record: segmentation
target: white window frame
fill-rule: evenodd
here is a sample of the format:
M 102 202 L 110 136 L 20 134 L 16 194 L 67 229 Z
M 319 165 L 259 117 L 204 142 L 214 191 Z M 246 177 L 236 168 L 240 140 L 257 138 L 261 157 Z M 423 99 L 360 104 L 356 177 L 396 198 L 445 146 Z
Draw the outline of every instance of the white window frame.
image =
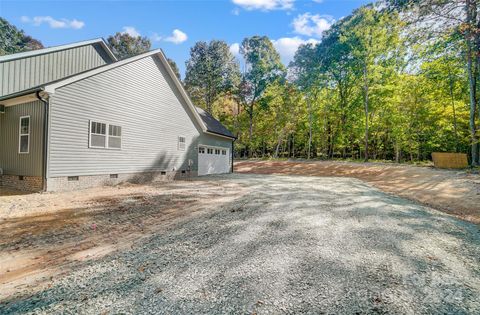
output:
M 108 124 L 107 122 L 107 149 L 116 150 L 121 150 L 123 145 L 122 137 L 123 133 L 123 130 L 122 126 L 114 124 Z M 111 136 L 109 133 L 110 129 L 110 125 L 121 128 L 120 129 L 120 136 Z M 110 147 L 110 137 L 115 138 L 119 138 L 120 140 L 120 147 L 116 148 Z
M 29 154 L 30 141 L 31 131 L 31 119 L 30 115 L 26 115 L 28 116 L 21 116 L 19 119 L 19 134 L 18 141 L 19 139 L 18 148 L 18 153 L 21 154 Z M 25 152 L 21 152 L 21 137 L 23 136 L 27 136 L 28 141 L 27 142 L 27 151 Z M 24 118 L 28 118 L 28 133 L 26 134 L 22 134 L 22 124 L 21 126 L 22 119 L 26 119 Z
M 186 137 L 184 136 L 178 136 L 177 139 L 177 150 L 181 151 L 185 151 L 186 149 Z M 184 141 L 182 142 L 179 140 L 181 139 L 182 137 Z M 183 147 L 181 146 L 181 142 L 182 144 L 183 142 Z
M 88 132 L 89 134 L 89 148 L 96 149 L 117 150 L 121 150 L 123 146 L 123 128 L 121 125 L 117 124 L 113 124 L 103 121 L 94 119 L 90 119 L 89 122 Z M 92 134 L 97 135 L 101 135 L 106 137 L 105 142 L 105 146 L 93 146 L 91 142 Z M 104 124 L 106 125 L 105 134 L 102 134 L 92 133 L 92 124 L 93 122 L 97 123 Z M 121 129 L 121 135 L 119 136 L 110 136 L 109 133 L 109 129 L 110 125 L 120 127 Z M 109 147 L 109 137 L 120 138 L 120 146 L 119 148 L 115 148 Z

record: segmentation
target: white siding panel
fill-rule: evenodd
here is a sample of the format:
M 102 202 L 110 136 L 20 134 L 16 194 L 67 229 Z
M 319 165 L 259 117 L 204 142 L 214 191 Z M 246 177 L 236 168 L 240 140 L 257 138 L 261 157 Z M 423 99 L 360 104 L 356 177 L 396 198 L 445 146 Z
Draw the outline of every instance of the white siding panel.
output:
M 0 65 L 0 96 L 11 94 L 68 76 L 81 72 L 86 71 L 111 62 L 107 57 L 101 55 L 98 47 L 93 44 L 82 46 L 35 56 L 1 62 Z
M 50 126 L 49 177 L 119 173 L 131 173 L 155 170 L 178 170 L 187 168 L 189 159 L 193 160 L 193 170 L 197 170 L 198 162 L 198 143 L 222 146 L 230 148 L 231 141 L 219 137 L 204 135 L 194 121 L 192 116 L 157 57 L 151 56 L 76 82 L 58 89 L 51 100 Z M 88 148 L 89 120 L 122 126 L 122 150 Z M 186 151 L 178 150 L 177 140 L 180 135 L 186 137 Z

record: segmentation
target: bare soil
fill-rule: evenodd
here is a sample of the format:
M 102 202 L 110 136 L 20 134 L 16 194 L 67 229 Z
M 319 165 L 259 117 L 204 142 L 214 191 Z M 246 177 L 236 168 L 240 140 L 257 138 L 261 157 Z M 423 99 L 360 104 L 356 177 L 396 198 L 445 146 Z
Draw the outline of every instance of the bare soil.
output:
M 0 187 L 0 300 L 19 292 L 36 291 L 49 286 L 56 277 L 68 274 L 78 263 L 99 258 L 120 250 L 130 249 L 136 243 L 187 217 L 191 217 L 203 212 L 210 202 L 224 203 L 242 195 L 242 188 L 232 182 L 220 185 L 214 181 L 178 181 L 178 182 L 143 185 L 128 184 L 115 187 L 107 187 L 60 193 L 43 193 L 27 194 Z
M 414 202 L 388 194 L 359 179 L 334 177 L 239 174 L 200 177 L 190 181 L 138 186 L 107 187 L 71 193 L 0 196 L 0 213 L 6 214 L 0 226 L 0 314 L 306 314 L 480 314 L 480 235 L 478 226 Z
M 332 161 L 259 161 L 249 160 L 236 162 L 234 167 L 236 172 L 242 173 L 317 176 L 350 177 L 362 180 L 385 192 L 397 195 L 420 203 L 455 216 L 464 220 L 480 224 L 480 175 L 471 173 L 461 170 L 442 170 L 431 167 L 424 167 L 404 165 L 395 165 L 383 163 L 363 163 Z

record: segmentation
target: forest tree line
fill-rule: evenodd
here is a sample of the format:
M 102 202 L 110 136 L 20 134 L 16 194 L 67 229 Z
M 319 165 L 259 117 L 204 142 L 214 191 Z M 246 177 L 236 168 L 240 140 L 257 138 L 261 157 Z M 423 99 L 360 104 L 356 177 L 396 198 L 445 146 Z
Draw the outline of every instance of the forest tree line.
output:
M 199 41 L 191 48 L 183 83 L 193 102 L 210 112 L 236 135 L 235 151 L 236 157 L 283 157 L 376 159 L 401 161 L 418 161 L 430 159 L 432 152 L 463 152 L 468 154 L 472 165 L 479 165 L 480 112 L 479 108 L 480 62 L 480 20 L 478 0 L 390 0 L 364 6 L 338 21 L 324 34 L 320 43 L 301 45 L 289 66 L 284 66 L 270 39 L 265 36 L 253 36 L 243 39 L 240 48 L 240 58 L 232 54 L 227 43 L 223 40 Z M 147 37 L 134 38 L 124 33 L 116 33 L 106 39 L 114 53 L 121 59 L 150 50 L 151 44 Z M 10 43 L 17 42 L 17 51 L 41 48 L 41 43 L 27 36 L 1 19 L 2 54 L 15 52 Z M 180 74 L 173 60 L 168 61 L 180 79 Z M 16 31 L 15 36 L 5 36 L 4 29 Z
M 430 159 L 432 152 L 467 152 L 473 165 L 479 163 L 478 127 L 480 116 L 478 109 L 478 82 L 480 59 L 480 33 L 477 0 L 449 1 L 436 0 L 416 1 L 404 0 L 363 6 L 337 22 L 324 35 L 320 43 L 300 46 L 292 62 L 285 68 L 270 40 L 264 36 L 254 36 L 244 39 L 240 48 L 242 69 L 224 41 L 198 42 L 191 49 L 184 84 L 194 102 L 211 112 L 237 135 L 236 154 L 242 157 L 283 157 L 380 159 L 400 161 L 414 161 Z

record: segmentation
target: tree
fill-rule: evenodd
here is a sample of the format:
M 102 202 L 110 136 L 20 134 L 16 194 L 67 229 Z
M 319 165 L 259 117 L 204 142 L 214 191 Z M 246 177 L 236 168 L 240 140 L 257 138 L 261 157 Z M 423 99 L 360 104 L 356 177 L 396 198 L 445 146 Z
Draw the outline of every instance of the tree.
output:
M 239 91 L 239 98 L 247 113 L 249 118 L 249 130 L 248 145 L 251 145 L 253 130 L 254 109 L 256 103 L 263 94 L 269 84 L 284 75 L 284 67 L 281 62 L 280 57 L 269 38 L 265 36 L 254 36 L 249 38 L 245 38 L 242 42 L 240 51 L 245 61 L 246 71 L 243 76 Z M 251 155 L 250 148 L 247 146 L 247 154 Z
M 137 36 L 137 37 L 132 36 L 126 33 L 117 32 L 116 34 L 108 37 L 107 42 L 112 51 L 119 60 L 124 59 L 149 51 L 151 48 L 151 44 L 150 40 L 146 37 Z
M 190 50 L 190 58 L 186 63 L 186 67 L 185 86 L 193 101 L 197 104 L 205 108 L 208 112 L 212 112 L 212 106 L 222 93 L 232 92 L 237 88 L 240 76 L 239 66 L 234 57 L 229 50 L 229 47 L 225 41 L 213 40 L 209 43 L 201 41 L 196 43 Z
M 169 58 L 167 58 L 167 62 L 168 62 L 171 68 L 175 74 L 178 79 L 181 80 L 181 78 L 178 66 L 177 65 L 173 59 Z
M 308 113 L 308 141 L 307 160 L 311 157 L 313 133 L 313 114 L 312 101 L 316 98 L 321 78 L 321 74 L 320 67 L 322 66 L 323 62 L 318 54 L 317 55 L 318 50 L 316 46 L 309 43 L 310 44 L 301 45 L 297 50 L 295 54 L 294 59 L 290 64 L 289 67 L 292 73 L 295 84 L 306 94 L 305 97 L 307 103 Z
M 469 94 L 470 112 L 469 123 L 471 143 L 471 165 L 475 166 L 480 164 L 480 144 L 478 139 L 476 119 L 480 119 L 480 111 L 478 111 L 479 101 L 477 93 L 480 83 L 478 79 L 480 68 L 480 14 L 477 13 L 480 8 L 480 0 L 474 0 L 454 1 L 436 0 L 389 0 L 390 8 L 398 9 L 410 12 L 415 12 L 414 17 L 410 22 L 418 27 L 422 34 L 428 38 L 454 34 L 460 35 L 463 43 L 464 55 L 466 60 Z
M 342 26 L 342 31 L 341 40 L 349 45 L 353 56 L 362 70 L 363 92 L 363 98 L 365 118 L 365 148 L 364 153 L 366 162 L 369 158 L 369 135 L 370 103 L 370 89 L 375 77 L 374 72 L 380 62 L 381 64 L 391 57 L 388 50 L 398 38 L 398 21 L 390 14 L 386 12 L 382 12 L 372 7 L 365 6 L 357 10 Z
M 0 17 L 0 55 L 12 54 L 20 52 L 33 50 L 40 49 L 44 48 L 41 42 L 25 34 L 23 30 L 18 30 L 15 26 L 11 24 L 6 20 Z

